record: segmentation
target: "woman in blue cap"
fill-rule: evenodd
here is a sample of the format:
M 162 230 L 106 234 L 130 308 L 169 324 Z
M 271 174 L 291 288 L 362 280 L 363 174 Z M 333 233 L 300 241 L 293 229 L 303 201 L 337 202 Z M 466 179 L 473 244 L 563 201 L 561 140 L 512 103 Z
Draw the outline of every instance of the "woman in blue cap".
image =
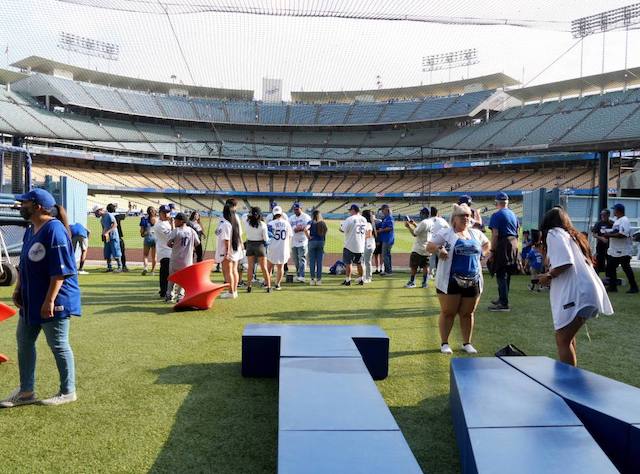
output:
M 31 223 L 25 232 L 20 259 L 19 276 L 13 296 L 13 302 L 21 310 L 17 330 L 17 337 L 20 386 L 4 400 L 0 401 L 0 407 L 8 408 L 38 402 L 34 391 L 36 355 L 36 340 L 42 330 L 55 358 L 60 377 L 60 386 L 58 394 L 39 402 L 46 405 L 57 405 L 76 401 L 74 356 L 69 343 L 70 315 L 81 316 L 81 305 L 74 253 L 72 247 L 65 209 L 56 204 L 52 195 L 43 189 L 36 189 L 16 197 L 21 202 L 20 215 Z

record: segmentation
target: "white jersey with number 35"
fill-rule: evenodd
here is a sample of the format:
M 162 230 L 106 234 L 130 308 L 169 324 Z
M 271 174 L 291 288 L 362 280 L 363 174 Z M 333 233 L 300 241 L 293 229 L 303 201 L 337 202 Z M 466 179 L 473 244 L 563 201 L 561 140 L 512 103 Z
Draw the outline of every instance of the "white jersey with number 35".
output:
M 367 222 L 365 218 L 358 213 L 347 218 L 341 225 L 341 229 L 345 234 L 345 242 L 344 247 L 353 253 L 363 253 L 365 248 L 366 226 Z

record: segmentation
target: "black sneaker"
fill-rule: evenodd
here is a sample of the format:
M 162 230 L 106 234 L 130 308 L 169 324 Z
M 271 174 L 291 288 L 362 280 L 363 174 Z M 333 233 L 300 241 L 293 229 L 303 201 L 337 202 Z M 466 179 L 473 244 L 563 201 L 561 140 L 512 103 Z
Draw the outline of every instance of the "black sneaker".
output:
M 625 293 L 630 294 L 635 294 L 639 292 L 638 288 L 632 288 L 630 289 Z
M 123 267 L 122 270 L 122 272 L 126 273 L 130 272 L 129 271 L 128 267 Z
M 375 275 L 382 273 L 378 270 L 376 270 L 372 273 L 375 274 L 377 274 Z
M 270 287 L 266 287 L 266 293 L 270 293 L 272 292 L 272 288 Z
M 277 284 L 278 285 L 275 285 L 274 289 L 277 291 L 281 290 L 281 286 Z
M 342 283 L 343 286 L 351 286 L 351 281 L 349 280 L 344 280 Z
M 488 307 L 488 310 L 492 312 L 508 312 L 512 309 L 509 306 L 498 303 L 499 304 L 493 304 Z
M 246 291 L 247 293 L 251 293 L 252 289 L 252 287 L 251 286 L 247 286 Z
M 358 280 L 358 285 L 359 285 L 363 286 L 364 284 L 364 282 L 362 278 Z

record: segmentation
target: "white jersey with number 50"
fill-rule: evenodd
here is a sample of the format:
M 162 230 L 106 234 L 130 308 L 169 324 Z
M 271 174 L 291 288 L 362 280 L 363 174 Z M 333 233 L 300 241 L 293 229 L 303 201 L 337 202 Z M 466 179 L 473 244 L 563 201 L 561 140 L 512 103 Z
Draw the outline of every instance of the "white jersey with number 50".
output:
M 341 229 L 345 234 L 345 242 L 344 247 L 353 253 L 363 253 L 365 248 L 366 228 L 367 220 L 362 216 L 358 214 L 354 214 L 346 219 L 341 225 Z
M 268 229 L 272 236 L 268 248 L 268 260 L 275 264 L 283 264 L 288 262 L 290 256 L 291 238 L 292 240 L 293 231 L 289 221 L 281 217 L 268 222 Z

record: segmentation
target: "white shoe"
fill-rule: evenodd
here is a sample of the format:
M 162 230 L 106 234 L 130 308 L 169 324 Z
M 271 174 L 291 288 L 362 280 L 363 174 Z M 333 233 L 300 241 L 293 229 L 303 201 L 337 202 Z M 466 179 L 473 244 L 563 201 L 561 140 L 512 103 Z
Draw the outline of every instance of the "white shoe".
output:
M 78 274 L 83 275 L 89 274 L 90 273 L 84 270 L 80 270 L 79 269 Z
M 321 280 L 317 280 L 315 284 L 317 286 L 322 286 L 322 282 Z
M 0 408 L 9 408 L 23 405 L 32 404 L 39 402 L 34 392 L 29 398 L 23 398 L 19 397 L 20 392 L 20 388 L 17 388 L 6 398 L 0 402 Z
M 219 298 L 222 299 L 230 299 L 234 298 L 234 294 L 231 292 L 226 291 L 221 294 L 220 294 Z
M 76 401 L 77 397 L 76 392 L 74 392 L 67 394 L 63 394 L 59 392 L 59 393 L 54 396 L 47 399 L 41 400 L 40 404 L 49 406 L 60 405 Z
M 233 292 L 232 295 L 232 299 L 237 299 L 238 297 L 238 292 L 236 291 L 237 292 Z
M 467 344 L 463 344 L 462 346 L 462 350 L 467 353 L 470 354 L 476 354 L 478 351 L 472 346 L 473 345 L 469 343 Z
M 303 277 L 297 277 L 296 281 L 301 283 L 305 283 L 305 278 Z
M 309 283 L 310 283 L 310 286 L 314 286 L 316 285 L 316 281 L 315 279 L 311 279 Z
M 415 282 L 408 282 L 405 286 L 405 288 L 416 288 L 416 286 Z
M 449 345 L 450 344 L 442 344 L 440 350 L 441 353 L 446 354 L 452 354 L 453 352 Z

